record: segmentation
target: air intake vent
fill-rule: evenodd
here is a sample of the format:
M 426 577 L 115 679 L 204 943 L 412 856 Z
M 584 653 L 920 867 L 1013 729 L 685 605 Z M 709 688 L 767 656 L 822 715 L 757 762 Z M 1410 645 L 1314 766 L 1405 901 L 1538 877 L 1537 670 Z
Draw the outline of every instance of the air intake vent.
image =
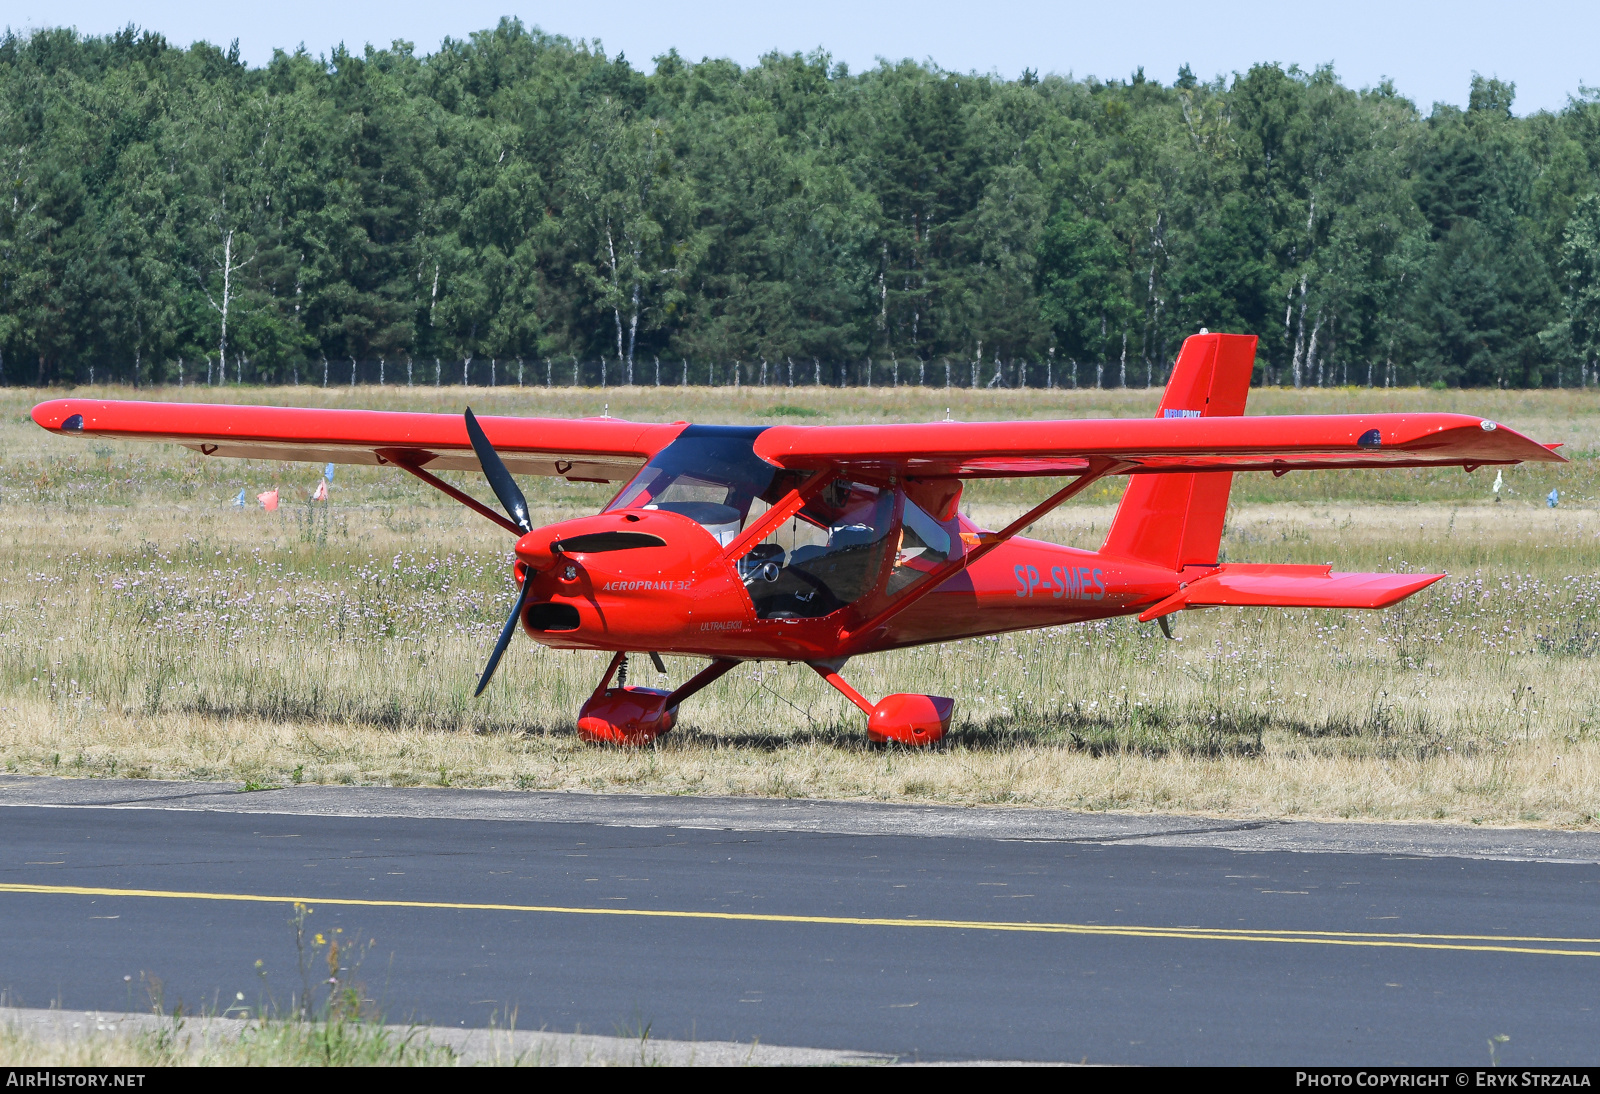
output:
M 666 546 L 665 540 L 658 536 L 646 533 L 622 531 L 606 531 L 575 536 L 552 544 L 552 548 L 562 553 L 573 554 L 599 553 L 641 548 Z
M 527 611 L 526 618 L 529 629 L 540 632 L 556 632 L 577 630 L 580 624 L 580 618 L 577 609 L 571 604 L 559 602 L 546 602 L 532 605 Z

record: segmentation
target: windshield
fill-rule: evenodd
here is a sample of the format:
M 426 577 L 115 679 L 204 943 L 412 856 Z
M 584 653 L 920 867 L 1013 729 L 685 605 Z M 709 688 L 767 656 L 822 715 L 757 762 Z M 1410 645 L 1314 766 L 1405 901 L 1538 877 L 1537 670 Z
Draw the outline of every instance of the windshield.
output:
M 605 511 L 632 508 L 657 509 L 679 513 L 701 524 L 725 546 L 735 538 L 756 507 L 756 516 L 794 487 L 800 477 L 798 473 L 781 471 L 753 454 L 753 441 L 765 427 L 691 425 L 652 459 L 618 495 Z

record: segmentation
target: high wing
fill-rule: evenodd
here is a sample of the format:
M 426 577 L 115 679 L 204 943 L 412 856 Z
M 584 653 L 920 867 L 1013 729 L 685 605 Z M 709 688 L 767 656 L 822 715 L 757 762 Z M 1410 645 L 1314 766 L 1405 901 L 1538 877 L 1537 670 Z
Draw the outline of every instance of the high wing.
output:
M 807 470 L 830 466 L 881 476 L 982 478 L 1079 475 L 1097 464 L 1116 466 L 1115 473 L 1140 473 L 1461 466 L 1567 461 L 1550 448 L 1495 422 L 1460 414 L 1422 413 L 1412 414 L 1157 418 L 812 427 L 778 426 L 765 430 L 755 441 L 755 453 L 780 467 Z
M 1020 477 L 1081 475 L 1097 465 L 1124 474 L 1178 472 L 1503 465 L 1526 461 L 1566 462 L 1550 448 L 1495 422 L 1458 414 L 1423 413 L 1315 416 L 1193 417 L 765 428 L 754 441 L 755 454 L 780 467 L 812 471 L 828 467 L 872 477 Z M 402 463 L 429 471 L 479 469 L 462 418 L 452 415 L 307 408 L 63 399 L 36 405 L 32 417 L 41 427 L 61 434 L 177 443 L 206 455 L 294 461 L 364 464 Z M 626 480 L 681 432 L 685 423 L 658 425 L 611 419 L 483 418 L 479 421 L 512 472 L 590 481 Z
M 275 460 L 374 465 L 398 462 L 430 471 L 480 469 L 461 415 L 306 408 L 99 400 L 69 398 L 40 403 L 32 412 L 33 421 L 47 430 L 67 435 L 177 443 L 205 455 Z M 633 423 L 615 419 L 561 419 L 482 417 L 477 420 L 506 465 L 515 473 L 564 477 L 576 481 L 625 481 L 683 430 L 685 424 L 657 425 Z

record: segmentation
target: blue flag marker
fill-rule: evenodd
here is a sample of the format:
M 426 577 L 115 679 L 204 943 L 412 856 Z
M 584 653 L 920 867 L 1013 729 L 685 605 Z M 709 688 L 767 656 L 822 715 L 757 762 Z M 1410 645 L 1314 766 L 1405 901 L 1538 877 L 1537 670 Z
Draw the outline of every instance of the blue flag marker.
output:
M 243 508 L 246 504 L 246 491 L 242 488 L 233 503 L 237 507 Z
M 1547 496 L 1547 507 L 1553 508 L 1557 507 L 1559 499 L 1559 494 L 1557 489 L 1552 489 Z
M 334 464 L 330 462 L 326 464 L 323 475 L 324 479 L 330 483 L 334 480 Z

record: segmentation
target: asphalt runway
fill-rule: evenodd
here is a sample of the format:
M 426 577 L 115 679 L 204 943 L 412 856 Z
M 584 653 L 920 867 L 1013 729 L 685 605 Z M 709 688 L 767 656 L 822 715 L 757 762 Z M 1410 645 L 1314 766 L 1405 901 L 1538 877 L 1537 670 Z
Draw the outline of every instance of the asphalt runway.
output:
M 1593 1064 L 1600 1044 L 1600 859 L 1594 839 L 1539 832 L 1526 850 L 1494 833 L 1433 829 L 1454 853 L 1416 853 L 1414 836 L 1362 826 L 1293 826 L 1296 851 L 1223 823 L 1148 817 L 1121 836 L 1104 819 L 973 810 L 924 811 L 926 835 L 909 834 L 891 808 L 833 805 L 798 813 L 791 804 L 642 798 L 609 799 L 303 787 L 280 799 L 182 785 L 9 779 L 0 784 L 0 1004 L 144 1010 L 156 982 L 165 1004 L 220 1011 L 238 1001 L 284 1005 L 300 986 L 290 900 L 309 904 L 308 930 L 359 944 L 359 979 L 390 1021 L 535 1029 L 839 1049 L 928 1060 L 976 1058 L 1120 1063 L 1487 1064 L 1494 1035 L 1501 1064 Z

